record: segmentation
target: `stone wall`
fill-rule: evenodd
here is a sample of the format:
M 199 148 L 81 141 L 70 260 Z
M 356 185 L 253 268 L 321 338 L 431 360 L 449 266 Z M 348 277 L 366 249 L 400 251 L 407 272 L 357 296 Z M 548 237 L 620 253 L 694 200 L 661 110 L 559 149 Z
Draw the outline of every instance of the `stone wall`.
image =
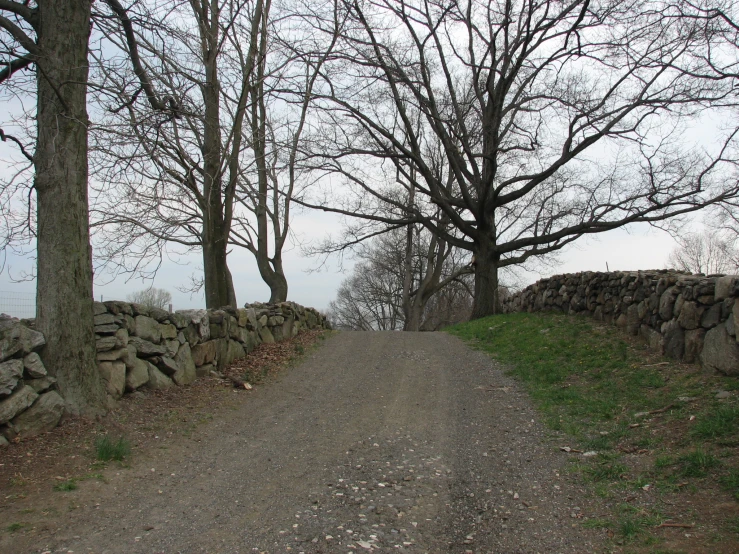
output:
M 705 368 L 729 375 L 739 375 L 739 276 L 709 276 L 685 274 L 667 270 L 627 272 L 586 272 L 554 276 L 543 279 L 506 299 L 503 304 L 503 312 L 561 311 L 567 313 L 592 315 L 597 320 L 615 324 L 633 335 L 642 335 L 652 348 L 668 356 L 687 362 L 700 362 Z
M 224 368 L 238 358 L 243 358 L 260 343 L 271 343 L 297 335 L 302 330 L 329 328 L 327 319 L 314 309 L 287 302 L 272 305 L 262 304 L 248 304 L 242 309 L 225 308 L 220 310 L 181 310 L 174 313 L 119 301 L 93 304 L 98 366 L 110 399 L 115 400 L 142 387 L 159 389 L 192 383 L 196 378 Z M 56 379 L 48 374 L 38 354 L 45 344 L 44 336 L 32 328 L 33 320 L 20 321 L 3 314 L 0 318 L 0 445 L 18 436 L 29 437 L 54 428 L 59 422 L 64 410 L 64 400 L 56 390 Z

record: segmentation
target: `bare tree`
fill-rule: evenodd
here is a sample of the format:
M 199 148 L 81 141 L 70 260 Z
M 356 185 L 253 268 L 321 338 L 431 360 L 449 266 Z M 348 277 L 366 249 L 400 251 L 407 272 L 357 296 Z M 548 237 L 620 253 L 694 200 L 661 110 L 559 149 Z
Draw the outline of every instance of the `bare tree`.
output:
M 172 297 L 168 290 L 152 287 L 129 294 L 126 299 L 130 302 L 137 303 L 149 308 L 168 309 L 168 308 L 172 301 Z
M 418 225 L 407 234 L 406 229 L 398 229 L 384 233 L 370 241 L 361 243 L 357 253 L 358 262 L 355 266 L 351 276 L 342 283 L 330 308 L 334 319 L 340 327 L 362 330 L 395 330 L 416 331 L 441 326 L 452 318 L 451 314 L 464 312 L 464 292 L 466 285 L 464 277 L 472 271 L 464 252 L 452 248 Z M 443 300 L 439 296 L 442 291 L 448 291 Z
M 4 61 L 0 74 L 0 83 L 8 83 L 25 68 L 33 68 L 36 78 L 36 145 L 33 154 L 22 147 L 21 151 L 33 164 L 35 175 L 33 185 L 36 197 L 37 293 L 37 329 L 45 335 L 46 346 L 42 354 L 46 366 L 57 379 L 69 412 L 75 414 L 94 414 L 105 410 L 105 393 L 96 363 L 93 318 L 92 268 L 88 226 L 87 177 L 87 97 L 88 66 L 87 55 L 90 26 L 91 1 L 59 2 L 48 1 L 30 2 L 0 0 L 0 47 Z
M 289 235 L 291 199 L 309 181 L 300 169 L 300 152 L 313 86 L 333 43 L 319 44 L 303 31 L 302 17 L 284 11 L 275 15 L 271 0 L 237 0 L 185 3 L 173 0 L 166 2 L 141 2 L 130 7 L 131 16 L 142 22 L 137 33 L 141 64 L 151 76 L 151 86 L 179 107 L 173 117 L 152 118 L 143 98 L 143 86 L 131 75 L 121 74 L 120 63 L 99 61 L 102 79 L 101 96 L 111 106 L 96 134 L 96 158 L 100 178 L 99 203 L 93 212 L 104 252 L 128 271 L 143 271 L 153 260 L 155 269 L 167 244 L 180 245 L 180 251 L 202 250 L 207 306 L 235 304 L 235 295 L 226 261 L 228 244 L 246 248 L 254 255 L 261 276 L 271 289 L 270 302 L 286 301 L 288 289 L 281 254 Z M 130 49 L 126 34 L 111 32 L 112 43 L 127 56 Z
M 676 237 L 678 245 L 671 253 L 667 261 L 668 266 L 683 271 L 696 274 L 725 274 L 739 272 L 739 250 L 729 238 L 723 237 L 710 230 L 706 230 L 701 233 L 691 233 Z
M 690 17 L 681 12 L 681 3 L 581 0 L 426 2 L 413 0 L 368 0 L 343 3 L 351 19 L 326 75 L 332 78 L 331 93 L 320 98 L 323 108 L 325 142 L 313 150 L 323 169 L 341 177 L 350 191 L 344 194 L 337 188 L 305 203 L 390 226 L 419 222 L 453 246 L 471 251 L 476 261 L 474 318 L 497 311 L 499 270 L 560 249 L 585 234 L 605 231 L 636 222 L 657 222 L 738 197 L 734 128 L 727 130 L 715 145 L 699 149 L 681 140 L 684 126 L 712 107 L 721 108 L 734 97 L 730 82 L 712 69 L 701 75 L 693 71 L 706 51 L 723 47 L 727 22 Z M 426 202 L 409 214 L 402 194 L 393 194 L 387 177 L 397 172 Z M 427 157 L 438 141 L 454 185 Z M 441 210 L 452 224 L 447 230 L 438 227 L 425 210 L 430 204 Z M 371 194 L 384 208 L 365 200 Z M 414 113 L 423 116 L 420 127 Z

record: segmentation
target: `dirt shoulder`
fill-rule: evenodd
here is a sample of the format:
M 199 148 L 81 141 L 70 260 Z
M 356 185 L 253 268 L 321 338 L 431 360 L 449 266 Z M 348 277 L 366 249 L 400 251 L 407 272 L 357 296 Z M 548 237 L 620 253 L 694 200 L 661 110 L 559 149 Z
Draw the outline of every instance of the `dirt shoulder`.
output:
M 567 471 L 567 463 L 540 423 L 526 396 L 484 355 L 471 350 L 447 334 L 373 333 L 340 333 L 267 385 L 244 393 L 223 387 L 213 396 L 193 398 L 185 416 L 196 426 L 189 432 L 166 435 L 155 425 L 146 433 L 159 433 L 135 445 L 129 466 L 95 469 L 82 443 L 76 456 L 85 461 L 58 478 L 79 477 L 75 491 L 54 491 L 49 479 L 19 483 L 26 476 L 3 474 L 5 499 L 0 518 L 24 526 L 0 535 L 0 550 L 11 552 L 289 552 L 324 553 L 368 550 L 422 552 L 602 552 L 604 532 L 583 527 L 582 519 L 603 509 Z M 172 418 L 185 418 L 184 412 L 174 410 Z M 58 466 L 50 459 L 50 477 Z

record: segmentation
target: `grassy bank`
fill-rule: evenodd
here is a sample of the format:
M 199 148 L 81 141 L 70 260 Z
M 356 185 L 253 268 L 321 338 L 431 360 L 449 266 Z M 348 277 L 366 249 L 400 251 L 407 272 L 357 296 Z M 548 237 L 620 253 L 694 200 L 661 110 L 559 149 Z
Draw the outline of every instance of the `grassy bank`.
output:
M 739 380 L 702 372 L 697 366 L 682 364 L 655 355 L 640 341 L 611 326 L 601 325 L 589 319 L 555 314 L 507 314 L 455 326 L 448 330 L 507 365 L 509 373 L 520 380 L 541 412 L 546 424 L 558 434 L 558 441 L 569 446 L 573 470 L 582 474 L 594 493 L 613 501 L 614 510 L 610 517 L 584 522 L 588 525 L 606 527 L 617 543 L 631 550 L 649 552 L 739 552 L 739 404 L 738 400 Z M 719 389 L 730 393 L 729 398 L 715 398 Z

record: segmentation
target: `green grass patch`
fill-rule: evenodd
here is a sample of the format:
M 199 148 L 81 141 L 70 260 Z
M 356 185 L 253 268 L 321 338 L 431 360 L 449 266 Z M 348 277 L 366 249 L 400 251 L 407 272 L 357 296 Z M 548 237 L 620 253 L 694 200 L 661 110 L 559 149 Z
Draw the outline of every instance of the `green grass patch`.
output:
M 731 405 L 722 405 L 714 410 L 702 416 L 693 428 L 692 433 L 694 436 L 705 439 L 714 439 L 726 437 L 736 438 L 739 433 L 739 406 Z
M 95 444 L 96 458 L 100 461 L 122 461 L 130 456 L 131 450 L 130 444 L 125 438 L 121 437 L 117 441 L 112 440 L 107 435 L 96 439 Z
M 680 456 L 676 461 L 679 467 L 678 474 L 683 477 L 693 477 L 698 478 L 707 476 L 710 470 L 719 466 L 720 462 L 715 456 L 702 450 L 696 450 Z
M 71 479 L 57 484 L 53 487 L 55 491 L 63 492 L 67 492 L 75 490 L 78 488 L 75 479 Z
M 721 477 L 720 481 L 723 487 L 734 496 L 735 499 L 739 500 L 739 469 L 732 469 L 725 475 Z
M 626 342 L 620 339 L 616 330 L 605 332 L 594 327 L 590 319 L 552 314 L 538 314 L 518 313 L 490 317 L 450 327 L 449 332 L 471 342 L 477 347 L 488 352 L 495 358 L 511 366 L 510 372 L 522 381 L 542 411 L 548 424 L 555 429 L 572 434 L 594 449 L 605 449 L 612 445 L 614 437 L 591 434 L 603 430 L 622 434 L 626 422 L 614 422 L 617 415 L 659 408 L 667 401 L 664 378 L 657 368 L 643 366 L 641 361 L 630 351 Z
M 6 527 L 6 529 L 9 533 L 13 533 L 25 527 L 25 524 L 19 523 L 13 523 Z

